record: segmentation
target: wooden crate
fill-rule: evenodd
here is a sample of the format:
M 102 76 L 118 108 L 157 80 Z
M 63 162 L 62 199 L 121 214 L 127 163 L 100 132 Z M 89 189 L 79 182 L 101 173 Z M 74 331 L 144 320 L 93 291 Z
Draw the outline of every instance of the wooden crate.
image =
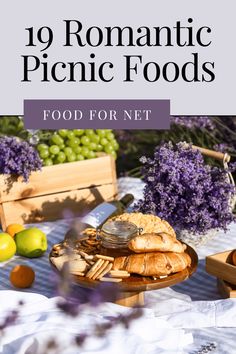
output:
M 42 221 L 50 221 L 62 218 L 65 213 L 73 213 L 73 215 L 78 215 L 90 209 L 104 200 L 111 200 L 115 198 L 117 194 L 116 175 L 115 163 L 113 157 L 108 155 L 98 158 L 77 162 L 56 165 L 42 168 L 42 171 L 32 173 L 28 183 L 23 183 L 21 178 L 14 182 L 9 176 L 0 175 L 0 218 L 2 229 L 5 230 L 6 226 L 12 223 L 30 223 Z
M 231 256 L 233 252 L 233 250 L 229 250 L 227 251 L 226 251 L 211 255 L 206 257 L 206 270 L 209 274 L 213 275 L 230 283 L 236 285 L 236 266 L 232 264 L 231 260 Z
M 221 279 L 217 278 L 217 283 L 218 289 L 221 295 L 225 298 L 236 298 L 236 285 L 231 284 Z

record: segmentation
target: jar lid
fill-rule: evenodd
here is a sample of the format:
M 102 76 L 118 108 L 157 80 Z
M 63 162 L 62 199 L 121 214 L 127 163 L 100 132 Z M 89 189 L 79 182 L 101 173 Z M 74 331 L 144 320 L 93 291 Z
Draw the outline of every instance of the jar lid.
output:
M 122 221 L 116 220 L 118 221 L 109 221 L 105 223 L 102 227 L 102 231 L 107 234 L 115 236 L 118 238 L 121 238 L 126 239 L 135 234 L 138 232 L 138 229 L 136 225 L 130 222 L 126 221 Z

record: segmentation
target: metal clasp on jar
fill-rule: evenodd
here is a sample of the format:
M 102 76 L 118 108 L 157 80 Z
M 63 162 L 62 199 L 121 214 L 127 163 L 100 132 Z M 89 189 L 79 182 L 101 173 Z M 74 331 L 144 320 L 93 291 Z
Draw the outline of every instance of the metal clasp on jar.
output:
M 101 229 L 100 228 L 96 228 L 96 240 L 101 240 L 101 235 L 100 237 L 101 233 Z
M 137 234 L 138 232 L 138 236 L 139 234 L 140 236 L 143 231 L 143 228 L 141 227 L 136 230 L 138 230 Z

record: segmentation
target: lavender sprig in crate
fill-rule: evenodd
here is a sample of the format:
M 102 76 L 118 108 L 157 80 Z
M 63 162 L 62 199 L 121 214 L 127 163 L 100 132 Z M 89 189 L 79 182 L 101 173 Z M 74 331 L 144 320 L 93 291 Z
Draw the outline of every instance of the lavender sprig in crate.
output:
M 235 186 L 228 163 L 230 159 L 229 155 L 189 145 L 185 143 L 179 143 L 175 145 L 170 142 L 158 146 L 155 150 L 153 158 L 142 157 L 144 180 L 146 184 L 144 191 L 144 197 L 136 204 L 135 209 L 145 213 L 151 213 L 167 220 L 175 229 L 179 238 L 188 243 L 196 245 L 206 242 L 211 237 L 220 229 L 226 230 L 229 224 L 235 220 L 232 210 L 235 203 Z M 205 163 L 203 154 L 213 158 L 217 158 L 223 162 L 223 168 L 210 166 Z M 236 166 L 231 165 L 232 169 Z
M 17 177 L 22 176 L 24 181 L 27 182 L 32 171 L 41 170 L 42 163 L 37 151 L 27 142 L 15 137 L 0 137 L 0 174 L 4 174 L 11 175 Z

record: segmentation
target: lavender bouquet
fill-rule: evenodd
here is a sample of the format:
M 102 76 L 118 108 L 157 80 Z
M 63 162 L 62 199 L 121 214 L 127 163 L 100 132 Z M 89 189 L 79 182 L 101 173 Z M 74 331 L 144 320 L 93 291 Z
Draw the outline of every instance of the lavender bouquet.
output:
M 4 174 L 9 175 L 16 177 L 22 176 L 24 181 L 27 182 L 32 171 L 36 171 L 41 169 L 42 163 L 37 151 L 27 142 L 14 137 L 2 137 L 0 140 L 0 174 Z
M 174 145 L 170 142 L 161 145 L 155 149 L 153 158 L 142 157 L 144 181 L 146 182 L 143 200 L 138 201 L 134 208 L 138 211 L 153 214 L 165 219 L 173 226 L 178 233 L 184 230 L 196 236 L 202 234 L 206 234 L 209 230 L 216 229 L 221 229 L 226 230 L 228 225 L 235 219 L 232 212 L 230 201 L 235 192 L 235 187 L 227 180 L 227 172 L 223 169 L 205 164 L 202 154 L 183 143 L 179 143 Z

